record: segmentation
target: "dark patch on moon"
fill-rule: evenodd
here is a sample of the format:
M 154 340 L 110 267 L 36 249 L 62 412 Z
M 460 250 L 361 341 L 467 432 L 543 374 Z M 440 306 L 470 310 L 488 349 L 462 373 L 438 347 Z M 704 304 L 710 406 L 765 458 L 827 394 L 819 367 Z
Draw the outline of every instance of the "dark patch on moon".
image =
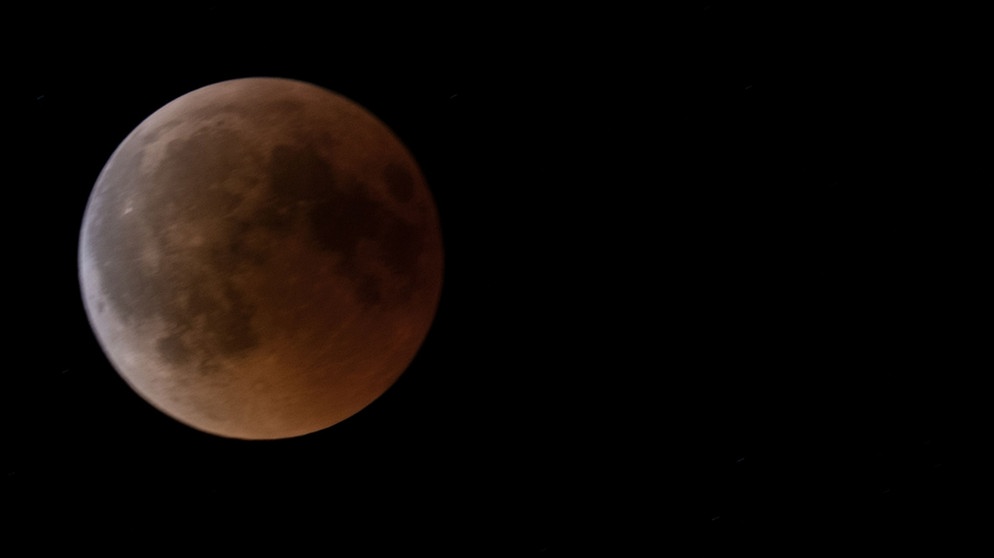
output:
M 314 201 L 321 198 L 324 194 L 338 188 L 335 174 L 327 161 L 313 148 L 299 148 L 287 145 L 278 145 L 271 150 L 269 161 L 270 186 L 277 200 L 279 206 L 287 206 Z
M 259 226 L 269 229 L 279 229 L 289 227 L 289 222 L 278 226 L 271 221 L 259 221 L 249 222 L 242 220 L 232 221 L 229 232 L 224 238 L 214 239 L 209 248 L 211 260 L 218 268 L 232 270 L 242 270 L 250 266 L 264 266 L 269 256 L 262 247 L 253 244 L 250 239 L 252 230 Z M 264 214 L 268 215 L 268 210 Z
M 189 362 L 191 350 L 182 340 L 181 333 L 174 333 L 157 340 L 156 349 L 158 353 L 165 361 L 177 366 L 182 366 Z
M 275 208 L 305 207 L 311 236 L 320 249 L 338 254 L 341 258 L 338 269 L 356 285 L 356 296 L 363 304 L 370 306 L 383 301 L 381 279 L 365 271 L 361 266 L 362 258 L 357 251 L 362 240 L 373 242 L 381 253 L 381 260 L 398 277 L 394 279 L 404 285 L 400 292 L 401 301 L 409 300 L 413 289 L 412 277 L 418 274 L 417 262 L 425 241 L 422 229 L 406 221 L 372 196 L 366 184 L 352 177 L 338 177 L 329 163 L 314 148 L 300 148 L 282 145 L 273 149 L 270 155 L 269 170 L 273 192 L 280 201 Z M 413 197 L 413 178 L 397 164 L 394 169 L 383 171 L 393 177 L 391 191 L 400 196 Z
M 356 289 L 357 297 L 363 305 L 368 307 L 377 304 L 382 301 L 382 296 L 379 284 L 377 278 L 370 274 L 364 274 Z
M 416 274 L 418 259 L 422 252 L 425 241 L 423 231 L 417 227 L 399 219 L 386 219 L 380 237 L 380 249 L 385 255 L 384 261 L 390 270 L 404 277 L 409 277 Z

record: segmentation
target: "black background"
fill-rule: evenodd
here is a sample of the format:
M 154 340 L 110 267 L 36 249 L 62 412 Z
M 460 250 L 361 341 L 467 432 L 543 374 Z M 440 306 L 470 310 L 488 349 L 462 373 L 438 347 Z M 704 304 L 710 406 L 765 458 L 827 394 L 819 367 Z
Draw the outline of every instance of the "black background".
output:
M 406 8 L 374 3 L 365 8 L 174 3 L 140 10 L 34 9 L 10 17 L 5 80 L 9 166 L 5 236 L 9 364 L 3 375 L 3 504 L 9 538 L 40 546 L 108 547 L 168 543 L 195 548 L 308 547 L 324 553 L 345 548 L 565 554 L 586 548 L 672 550 L 689 541 L 703 548 L 798 539 L 797 550 L 866 539 L 886 545 L 947 541 L 967 520 L 960 456 L 974 366 L 966 356 L 978 339 L 962 316 L 975 255 L 969 248 L 974 209 L 950 171 L 966 153 L 950 147 L 959 113 L 949 67 L 920 35 L 902 35 L 896 20 L 830 8 L 791 12 L 743 4 L 691 3 L 652 12 L 594 8 L 547 12 L 501 6 Z M 85 320 L 76 273 L 77 234 L 90 188 L 113 149 L 144 117 L 189 90 L 226 79 L 262 75 L 302 79 L 339 92 L 361 103 L 393 128 L 418 159 L 439 206 L 446 251 L 445 285 L 437 319 L 419 355 L 396 385 L 361 413 L 326 431 L 291 440 L 252 442 L 215 438 L 171 421 L 137 397 L 111 369 Z

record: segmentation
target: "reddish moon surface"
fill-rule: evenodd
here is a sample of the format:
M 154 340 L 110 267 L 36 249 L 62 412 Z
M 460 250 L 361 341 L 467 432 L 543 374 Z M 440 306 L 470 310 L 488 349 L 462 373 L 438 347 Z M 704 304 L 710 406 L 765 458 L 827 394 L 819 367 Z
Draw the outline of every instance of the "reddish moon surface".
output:
M 186 425 L 219 436 L 247 439 L 269 439 L 299 436 L 327 428 L 359 412 L 387 390 L 412 362 L 433 322 L 442 288 L 443 252 L 438 216 L 431 193 L 413 156 L 387 126 L 355 102 L 315 85 L 281 78 L 247 78 L 215 83 L 183 95 L 154 112 L 126 137 L 100 172 L 83 216 L 79 248 L 79 276 L 84 307 L 99 344 L 118 373 L 148 403 Z

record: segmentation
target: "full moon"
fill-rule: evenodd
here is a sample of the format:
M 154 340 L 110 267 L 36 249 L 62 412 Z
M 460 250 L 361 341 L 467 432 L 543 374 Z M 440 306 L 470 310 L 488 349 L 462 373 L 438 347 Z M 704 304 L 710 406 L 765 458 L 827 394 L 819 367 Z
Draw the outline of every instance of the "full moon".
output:
M 111 364 L 134 391 L 158 410 L 195 429 L 231 439 L 273 439 L 300 436 L 330 427 L 361 411 L 393 385 L 415 358 L 435 317 L 442 286 L 443 256 L 439 219 L 432 195 L 412 154 L 384 123 L 350 99 L 310 83 L 280 78 L 243 78 L 212 84 L 182 95 L 150 115 L 122 141 L 99 174 L 83 214 L 78 256 L 82 300 L 95 336 Z

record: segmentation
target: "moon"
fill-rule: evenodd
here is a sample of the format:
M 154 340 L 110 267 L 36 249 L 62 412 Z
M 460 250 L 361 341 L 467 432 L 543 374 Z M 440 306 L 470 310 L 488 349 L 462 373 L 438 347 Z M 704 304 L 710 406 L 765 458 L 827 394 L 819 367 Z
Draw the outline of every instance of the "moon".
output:
M 117 147 L 96 179 L 82 219 L 78 256 L 81 296 L 90 325 L 109 362 L 138 395 L 165 414 L 197 430 L 224 437 L 257 440 L 295 437 L 326 429 L 361 411 L 393 385 L 415 358 L 435 318 L 442 287 L 443 253 L 439 218 L 431 192 L 412 154 L 385 124 L 351 99 L 309 83 L 284 78 L 243 78 L 211 84 L 178 97 L 147 117 Z

